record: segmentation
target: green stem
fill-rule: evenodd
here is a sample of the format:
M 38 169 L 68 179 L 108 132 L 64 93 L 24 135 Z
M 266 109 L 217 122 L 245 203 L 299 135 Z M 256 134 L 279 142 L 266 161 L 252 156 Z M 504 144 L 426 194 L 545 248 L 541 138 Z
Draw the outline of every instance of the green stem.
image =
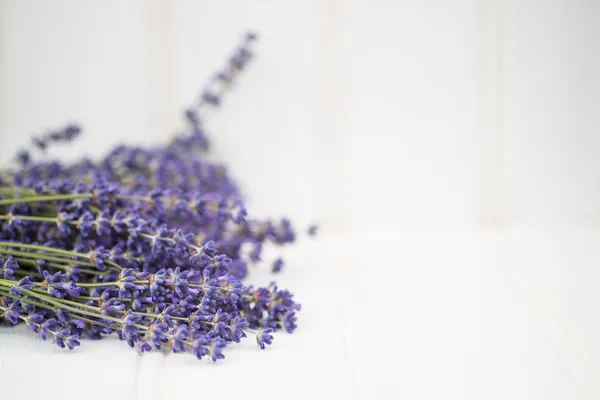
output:
M 61 299 L 62 302 L 88 308 L 89 309 L 100 311 L 100 307 L 92 306 L 76 302 L 63 299 Z M 157 314 L 146 313 L 134 311 L 132 313 L 135 315 L 139 315 L 156 319 L 159 317 Z M 171 317 L 171 319 L 173 319 L 183 321 L 187 321 L 187 318 L 175 317 Z M 125 310 L 115 310 L 116 313 L 126 314 L 128 312 Z M 119 300 L 121 299 L 116 299 Z
M 203 285 L 191 284 L 186 285 L 191 288 L 196 288 L 203 289 L 205 290 L 211 288 L 207 285 Z
M 113 261 L 105 259 L 104 262 L 106 264 L 115 268 L 119 271 L 123 270 L 123 267 L 122 267 L 116 263 L 113 262 Z
M 49 263 L 45 265 L 51 268 L 63 270 L 69 272 L 73 269 L 73 267 L 68 265 L 61 265 L 53 263 Z M 94 275 L 102 275 L 105 273 L 97 270 L 80 269 L 79 272 L 82 273 Z
M 119 286 L 114 282 L 94 283 L 82 283 L 78 282 L 75 284 L 79 287 L 100 287 Z
M 62 265 L 53 263 L 49 263 L 44 265 L 50 268 L 58 269 L 69 272 L 74 268 L 68 265 Z M 24 258 L 16 255 L 15 259 L 20 263 L 18 264 L 23 264 L 35 266 L 37 265 L 35 261 L 31 259 Z M 104 273 L 100 271 L 93 271 L 89 269 L 79 269 L 79 272 L 82 273 L 94 275 L 103 275 Z M 0 252 L 2 251 L 0 248 Z
M 22 303 L 34 305 L 41 308 L 47 309 L 52 311 L 56 311 L 55 308 L 39 302 L 34 301 L 26 297 L 19 298 L 14 296 L 0 288 L 0 295 L 11 298 L 16 300 L 20 300 Z M 76 314 L 70 313 L 66 314 L 70 316 L 81 320 L 101 326 L 106 327 L 113 330 L 118 329 L 118 327 L 112 326 L 90 319 L 84 317 Z M 121 322 L 121 320 L 103 315 L 93 315 L 94 316 L 107 320 L 113 320 L 113 322 Z M 147 330 L 148 328 L 142 325 L 133 325 L 142 329 Z M 62 307 L 60 308 L 70 309 L 70 307 Z M 77 310 L 74 312 L 81 312 L 84 310 Z M 87 315 L 92 315 L 91 313 L 82 313 Z M 21 318 L 22 319 L 25 321 L 25 319 Z
M 97 296 L 73 296 L 75 297 L 71 297 L 76 300 L 87 301 L 99 301 L 101 297 Z M 114 300 L 121 302 L 131 302 L 131 299 L 125 298 L 117 298 Z
M 45 295 L 38 294 L 34 292 L 27 289 L 23 289 L 22 293 L 28 294 L 34 297 L 40 298 L 49 303 L 62 308 L 66 310 L 107 320 L 121 323 L 123 320 L 105 315 L 95 313 L 85 310 L 83 310 L 66 305 L 60 301 L 62 299 L 57 299 L 53 297 Z
M 17 300 L 21 301 L 23 303 L 34 305 L 38 307 L 50 310 L 55 311 L 55 308 L 46 304 L 41 303 L 35 301 L 28 298 L 19 297 L 12 295 L 7 291 L 0 287 L 0 293 L 2 296 L 11 298 Z
M 117 327 L 102 323 L 101 322 L 86 318 L 75 314 L 69 313 L 67 313 L 68 316 L 77 318 L 77 319 L 96 325 L 108 328 L 113 330 L 117 330 L 120 328 L 118 327 Z
M 103 211 L 101 209 L 91 204 L 86 204 L 86 207 L 94 214 L 99 214 Z
M 9 250 L 4 248 L 0 248 L 0 254 L 10 255 L 33 259 L 40 259 L 48 261 L 55 261 L 61 263 L 67 263 L 71 262 L 80 265 L 96 267 L 96 264 L 89 262 L 77 260 L 55 257 L 48 255 L 39 253 L 19 252 L 21 251 Z
M 43 276 L 37 272 L 33 271 L 27 271 L 20 269 L 18 269 L 14 271 L 15 276 L 16 275 L 25 277 L 26 276 L 35 276 L 35 277 L 43 279 Z
M 74 310 L 72 308 L 64 305 L 64 304 L 68 304 L 89 309 L 90 310 L 100 311 L 99 307 L 89 305 L 64 299 L 58 299 L 51 297 L 49 298 L 54 300 L 54 304 L 59 303 L 61 308 Z M 41 298 L 50 303 L 53 303 L 53 301 L 49 301 L 46 292 L 38 289 L 34 289 L 32 290 L 23 290 L 24 294 L 26 292 L 30 293 L 34 296 Z M 133 314 L 157 319 L 160 315 L 155 314 L 139 312 L 134 311 Z M 10 288 L 16 282 L 4 280 L 0 280 L 0 285 L 5 286 Z M 106 318 L 103 314 L 98 315 L 81 310 L 76 311 L 87 315 L 98 316 L 102 318 L 110 320 L 111 318 Z M 29 301 L 29 303 L 35 305 L 46 308 L 47 309 L 54 310 L 54 308 L 40 303 Z M 11 295 L 4 289 L 0 286 L 0 292 L 5 292 L 10 298 L 18 299 L 17 297 Z M 188 321 L 188 318 L 176 317 L 171 317 L 172 319 L 182 321 Z M 115 312 L 123 314 L 128 312 L 124 310 L 115 310 Z M 28 301 L 28 298 L 21 297 L 21 300 Z M 121 320 L 115 318 L 111 319 L 116 322 Z M 211 324 L 210 322 L 204 321 L 199 322 Z M 96 298 L 86 298 L 87 300 L 92 299 L 98 300 Z M 39 286 L 39 283 L 34 283 L 34 285 Z M 84 296 L 76 296 L 80 298 Z
M 27 193 L 32 195 L 36 194 L 34 190 L 33 189 L 21 188 L 10 186 L 0 186 L 0 193 L 3 194 L 20 194 Z
M 141 201 L 150 202 L 153 200 L 146 196 L 122 195 L 118 195 L 114 197 L 120 200 L 137 201 Z
M 42 195 L 36 196 L 26 197 L 15 199 L 6 199 L 0 200 L 0 206 L 5 205 L 36 202 L 54 201 L 61 200 L 89 199 L 94 196 L 91 194 L 58 194 L 56 195 Z
M 95 306 L 91 306 L 86 304 L 73 301 L 65 299 L 59 299 L 59 301 L 63 303 L 81 307 L 98 311 L 100 311 L 100 308 Z M 38 289 L 32 289 L 32 291 L 38 294 L 46 295 L 46 292 L 42 290 Z
M 50 252 L 66 256 L 73 257 L 86 258 L 90 259 L 90 254 L 82 253 L 49 247 L 45 246 L 26 244 L 18 242 L 0 241 L 0 246 L 9 247 L 16 247 L 26 249 Z M 87 262 L 69 259 L 71 262 L 75 262 L 78 264 L 92 266 L 96 267 L 96 264 L 89 262 Z M 118 269 L 119 271 L 123 269 L 121 266 L 109 260 L 104 260 L 105 263 Z
M 54 223 L 58 222 L 56 217 L 45 217 L 35 216 L 7 215 L 0 215 L 0 220 L 8 220 L 14 218 L 24 221 L 46 222 L 50 222 Z
M 60 254 L 69 256 L 84 257 L 89 257 L 88 254 L 79 253 L 56 248 L 37 245 L 28 244 L 17 242 L 4 241 L 0 241 L 0 246 L 11 247 L 17 247 L 27 249 L 46 251 L 52 252 Z

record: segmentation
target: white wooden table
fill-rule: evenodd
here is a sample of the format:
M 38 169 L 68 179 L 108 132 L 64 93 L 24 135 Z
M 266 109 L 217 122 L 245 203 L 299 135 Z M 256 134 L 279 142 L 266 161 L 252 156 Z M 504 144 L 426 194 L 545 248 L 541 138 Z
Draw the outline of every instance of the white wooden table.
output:
M 293 290 L 303 305 L 296 334 L 278 334 L 272 347 L 261 353 L 252 339 L 228 349 L 224 363 L 199 362 L 189 355 L 139 355 L 117 340 L 87 341 L 74 352 L 66 352 L 33 337 L 22 329 L 0 329 L 0 398 L 37 399 L 189 399 L 204 398 L 313 399 L 317 398 L 372 399 L 600 399 L 599 377 L 600 355 L 600 296 L 597 289 L 600 278 L 600 230 L 570 228 L 550 231 L 519 229 L 492 232 L 457 230 L 407 230 L 392 232 L 361 231 L 361 235 L 324 233 L 316 242 L 305 241 L 287 252 L 288 267 L 278 279 L 282 286 Z M 252 281 L 265 284 L 271 278 L 266 272 L 254 271 Z

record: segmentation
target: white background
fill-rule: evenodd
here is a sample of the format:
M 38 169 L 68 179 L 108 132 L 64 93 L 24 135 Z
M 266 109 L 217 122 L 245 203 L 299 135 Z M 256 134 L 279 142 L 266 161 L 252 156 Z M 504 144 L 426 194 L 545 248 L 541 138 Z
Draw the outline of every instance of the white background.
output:
M 151 143 L 163 140 L 181 126 L 181 108 L 193 101 L 203 83 L 220 66 L 246 28 L 259 31 L 258 57 L 209 124 L 217 158 L 225 159 L 242 185 L 256 215 L 290 215 L 301 227 L 314 220 L 320 222 L 324 233 L 319 244 L 301 244 L 290 254 L 288 271 L 279 278 L 315 308 L 304 308 L 299 334 L 282 339 L 277 353 L 233 356 L 228 365 L 236 371 L 285 365 L 296 378 L 279 379 L 278 394 L 290 389 L 297 398 L 312 397 L 331 389 L 355 398 L 395 397 L 400 398 L 599 398 L 600 367 L 598 279 L 600 204 L 600 3 L 594 0 L 467 0 L 191 1 L 62 1 L 0 0 L 0 157 L 6 159 L 34 133 L 72 121 L 82 122 L 86 135 L 73 149 L 63 150 L 65 157 L 103 153 L 118 141 Z M 227 371 L 186 366 L 188 373 L 206 374 L 223 383 Z M 152 362 L 130 355 L 120 368 L 151 368 Z M 86 343 L 88 363 L 99 359 L 106 345 Z M 30 345 L 0 347 L 19 361 Z M 116 359 L 102 362 L 119 364 L 123 353 L 119 342 L 114 344 Z M 174 380 L 182 370 L 173 365 L 164 375 Z M 157 395 L 131 389 L 124 397 Z M 330 313 L 318 307 L 334 302 Z M 144 387 L 144 375 L 138 373 L 138 387 Z M 21 334 L 5 339 L 21 343 Z

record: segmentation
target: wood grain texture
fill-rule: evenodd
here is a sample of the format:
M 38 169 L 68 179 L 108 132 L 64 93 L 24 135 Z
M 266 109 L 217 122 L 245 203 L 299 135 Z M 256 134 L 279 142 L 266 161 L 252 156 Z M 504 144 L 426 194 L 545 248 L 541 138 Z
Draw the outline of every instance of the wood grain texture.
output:
M 251 339 L 228 350 L 222 363 L 199 362 L 191 356 L 152 354 L 140 356 L 116 339 L 85 343 L 76 352 L 66 353 L 19 330 L 0 328 L 0 383 L 4 389 L 24 399 L 85 397 L 142 400 L 200 396 L 238 398 L 255 392 L 267 400 L 280 398 L 283 393 L 292 400 L 339 396 L 351 399 L 573 399 L 592 399 L 598 397 L 598 347 L 595 340 L 600 328 L 597 293 L 593 288 L 598 276 L 593 260 L 600 258 L 599 230 L 514 230 L 495 233 L 471 230 L 409 230 L 370 232 L 368 236 L 345 234 L 323 234 L 318 242 L 303 241 L 288 253 L 287 269 L 277 278 L 281 286 L 292 289 L 303 305 L 296 334 L 278 333 L 273 346 L 262 352 Z M 64 380 L 68 374 L 73 392 L 47 393 L 49 382 Z M 253 271 L 250 281 L 263 285 L 272 278 L 264 268 Z M 548 274 L 544 279 L 531 273 L 533 265 L 543 263 Z M 23 385 L 30 373 L 39 376 L 39 385 Z M 565 276 L 566 265 L 572 266 Z

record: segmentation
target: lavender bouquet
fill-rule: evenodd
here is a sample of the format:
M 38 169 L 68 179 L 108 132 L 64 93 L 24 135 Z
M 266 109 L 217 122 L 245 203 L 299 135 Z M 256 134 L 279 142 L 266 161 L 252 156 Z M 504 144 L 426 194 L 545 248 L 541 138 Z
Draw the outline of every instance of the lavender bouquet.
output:
M 296 327 L 296 313 L 301 309 L 289 291 L 280 289 L 273 283 L 265 287 L 246 286 L 241 280 L 248 274 L 248 265 L 260 261 L 263 246 L 269 244 L 284 245 L 294 241 L 295 233 L 289 220 L 261 220 L 248 218 L 242 196 L 224 166 L 205 161 L 203 155 L 209 150 L 209 142 L 202 125 L 204 113 L 219 106 L 223 95 L 252 59 L 251 46 L 257 36 L 247 33 L 241 45 L 203 92 L 197 105 L 184 111 L 189 130 L 165 145 L 153 148 L 118 146 L 100 161 L 85 160 L 70 164 L 53 161 L 35 161 L 30 150 L 18 153 L 18 166 L 0 172 L 0 324 L 13 325 L 23 323 L 43 340 L 48 340 L 63 348 L 73 349 L 80 345 L 80 338 L 99 339 L 114 334 L 141 352 L 157 351 L 190 352 L 198 358 L 222 359 L 225 347 L 249 335 L 255 337 L 260 349 L 272 343 L 274 331 L 283 329 L 291 333 Z M 42 152 L 55 143 L 73 141 L 82 131 L 77 125 L 68 126 L 33 139 L 34 146 Z M 278 273 L 284 262 L 278 258 L 271 266 Z

